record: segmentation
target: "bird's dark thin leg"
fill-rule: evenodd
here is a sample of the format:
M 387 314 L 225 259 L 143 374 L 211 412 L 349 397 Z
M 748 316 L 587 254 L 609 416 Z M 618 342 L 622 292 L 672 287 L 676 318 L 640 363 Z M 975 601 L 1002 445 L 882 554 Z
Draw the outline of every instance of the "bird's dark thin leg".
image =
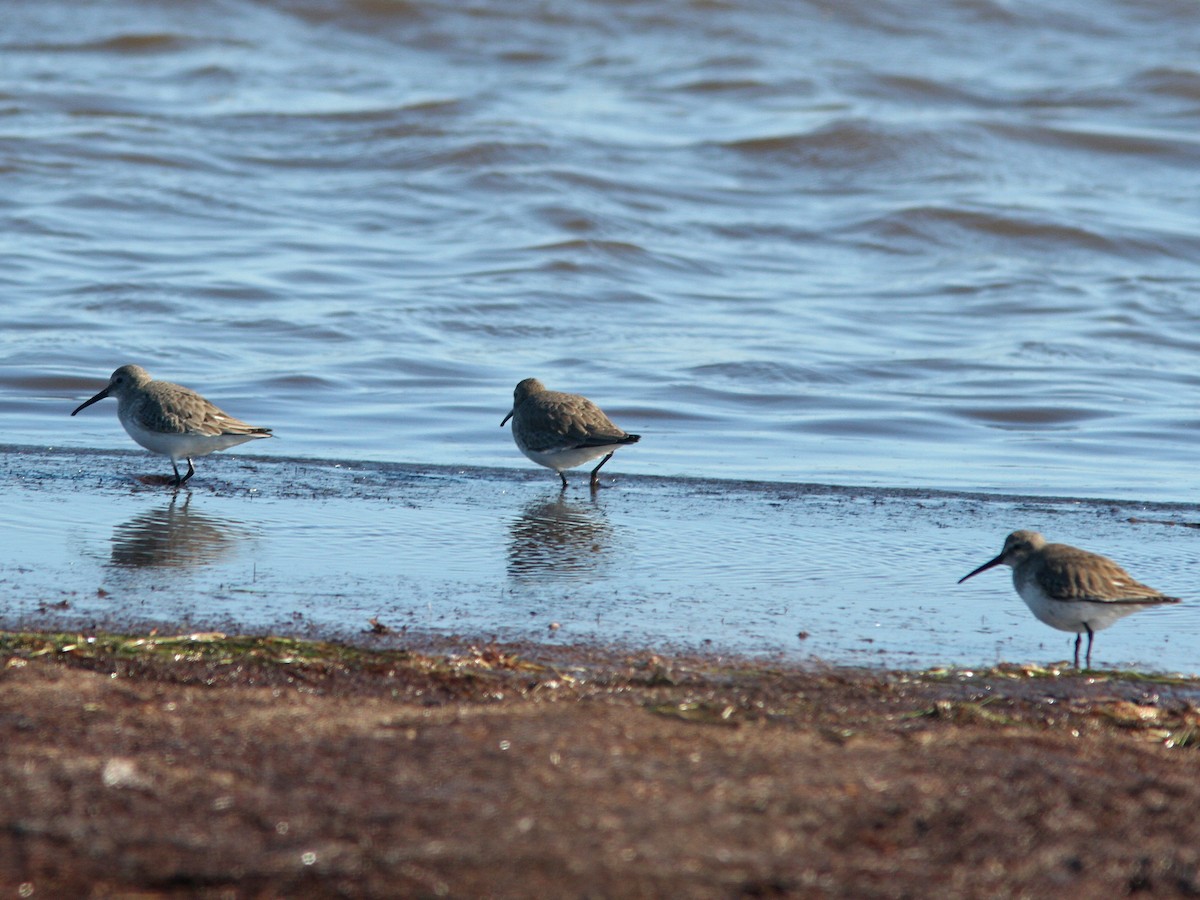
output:
M 1086 653 L 1086 668 L 1090 670 L 1091 668 L 1091 656 L 1094 633 L 1093 629 L 1085 623 L 1085 628 L 1087 628 L 1088 642 Z
M 1077 670 L 1079 669 L 1079 655 L 1082 633 L 1077 633 L 1074 651 L 1074 665 Z M 1089 651 L 1090 649 L 1090 642 L 1089 644 Z
M 590 483 L 593 488 L 599 486 L 598 472 L 613 456 L 615 452 L 609 452 L 591 472 L 591 479 Z
M 175 480 L 173 485 L 176 489 L 181 485 L 183 480 L 181 477 L 175 460 L 172 458 L 171 460 L 175 476 Z
M 561 480 L 562 490 L 564 491 L 567 489 L 568 483 L 564 473 L 561 471 L 557 472 Z
M 195 473 L 195 471 L 192 459 L 187 457 L 188 466 L 188 470 L 185 476 L 180 480 L 178 484 L 181 485 L 190 479 Z

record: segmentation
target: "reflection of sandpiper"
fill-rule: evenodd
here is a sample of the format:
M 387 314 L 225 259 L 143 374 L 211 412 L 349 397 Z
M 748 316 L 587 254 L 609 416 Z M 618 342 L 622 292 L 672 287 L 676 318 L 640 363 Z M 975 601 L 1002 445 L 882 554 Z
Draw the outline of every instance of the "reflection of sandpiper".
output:
M 594 489 L 599 486 L 598 472 L 620 447 L 641 440 L 639 435 L 629 434 L 614 424 L 600 408 L 583 396 L 547 390 L 538 379 L 528 378 L 519 383 L 514 390 L 514 406 L 501 422 L 501 428 L 511 417 L 513 438 L 520 451 L 534 462 L 552 469 L 559 475 L 564 491 L 568 485 L 563 470 L 576 467 L 599 457 L 603 457 L 591 473 L 590 485 Z
M 229 448 L 254 439 L 271 437 L 271 429 L 252 426 L 227 414 L 196 392 L 173 383 L 153 380 L 145 370 L 135 365 L 125 365 L 114 371 L 107 386 L 72 412 L 72 416 L 102 399 L 113 395 L 118 401 L 118 417 L 128 434 L 142 447 L 170 458 L 175 472 L 175 487 L 180 486 L 195 474 L 192 458 Z M 188 464 L 187 473 L 181 477 L 176 462 L 185 458 Z
M 180 506 L 174 497 L 166 507 L 144 512 L 115 528 L 112 539 L 111 564 L 120 567 L 186 567 L 211 563 L 230 552 L 244 535 L 237 527 L 189 509 L 190 495 Z
M 508 569 L 510 576 L 518 577 L 593 572 L 606 560 L 611 530 L 601 510 L 592 505 L 577 505 L 566 502 L 560 497 L 552 501 L 539 500 L 527 506 L 510 524 L 510 542 L 508 554 Z

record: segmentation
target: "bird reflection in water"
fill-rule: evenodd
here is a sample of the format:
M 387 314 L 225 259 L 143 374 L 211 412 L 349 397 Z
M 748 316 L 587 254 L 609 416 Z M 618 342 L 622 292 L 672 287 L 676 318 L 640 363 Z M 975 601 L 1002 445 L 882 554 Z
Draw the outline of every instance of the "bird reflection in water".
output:
M 611 527 L 595 501 L 585 504 L 569 503 L 562 494 L 556 494 L 554 499 L 536 501 L 528 505 L 511 523 L 508 557 L 508 572 L 510 577 L 527 578 L 551 575 L 576 575 L 594 572 L 606 562 L 611 535 Z
M 188 509 L 192 498 L 189 493 L 181 505 L 177 495 L 164 507 L 145 512 L 115 527 L 112 539 L 111 564 L 120 567 L 187 567 L 211 563 L 230 552 L 246 534 L 228 522 Z

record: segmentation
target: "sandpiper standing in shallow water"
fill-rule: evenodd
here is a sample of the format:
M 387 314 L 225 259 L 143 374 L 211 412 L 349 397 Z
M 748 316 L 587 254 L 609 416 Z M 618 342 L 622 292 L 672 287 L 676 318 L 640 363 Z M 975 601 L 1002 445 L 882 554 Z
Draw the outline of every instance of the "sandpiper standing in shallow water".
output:
M 1000 554 L 959 580 L 959 584 L 975 575 L 1001 564 L 1012 567 L 1014 587 L 1038 620 L 1058 629 L 1076 633 L 1074 663 L 1078 670 L 1080 645 L 1083 632 L 1087 634 L 1086 666 L 1090 669 L 1094 632 L 1106 628 L 1122 618 L 1147 607 L 1180 602 L 1179 598 L 1169 597 L 1137 581 L 1116 563 L 1106 557 L 1064 544 L 1050 543 L 1037 531 L 1020 530 L 1009 535 Z
M 604 457 L 592 471 L 590 483 L 593 490 L 599 486 L 598 472 L 620 446 L 638 442 L 641 436 L 627 433 L 617 426 L 593 403 L 583 396 L 547 390 L 538 379 L 529 378 L 520 382 L 514 390 L 514 408 L 502 419 L 501 428 L 512 418 L 512 436 L 520 451 L 534 462 L 552 469 L 559 475 L 564 490 L 568 485 L 563 470 L 578 466 L 598 457 Z
M 196 392 L 174 383 L 153 380 L 144 369 L 136 365 L 125 365 L 114 371 L 107 386 L 72 412 L 72 416 L 110 395 L 118 400 L 118 416 L 127 433 L 140 445 L 149 450 L 170 457 L 175 474 L 175 486 L 179 487 L 195 474 L 192 458 L 232 447 L 254 439 L 271 437 L 271 429 L 252 426 L 225 413 Z M 187 473 L 181 477 L 176 462 L 185 458 L 188 464 Z

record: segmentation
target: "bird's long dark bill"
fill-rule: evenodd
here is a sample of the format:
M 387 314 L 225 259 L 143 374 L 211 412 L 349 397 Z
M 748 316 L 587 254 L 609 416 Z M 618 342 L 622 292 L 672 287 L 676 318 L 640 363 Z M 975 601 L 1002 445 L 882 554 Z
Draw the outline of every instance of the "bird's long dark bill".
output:
M 972 577 L 998 565 L 1003 561 L 1003 553 L 974 570 L 967 575 L 960 579 L 957 583 L 960 584 Z
M 73 416 L 89 406 L 109 396 L 109 387 L 106 387 L 94 396 L 77 407 L 71 414 Z
M 504 418 L 500 424 L 500 427 L 503 427 L 512 417 L 515 411 L 513 410 L 508 413 Z

